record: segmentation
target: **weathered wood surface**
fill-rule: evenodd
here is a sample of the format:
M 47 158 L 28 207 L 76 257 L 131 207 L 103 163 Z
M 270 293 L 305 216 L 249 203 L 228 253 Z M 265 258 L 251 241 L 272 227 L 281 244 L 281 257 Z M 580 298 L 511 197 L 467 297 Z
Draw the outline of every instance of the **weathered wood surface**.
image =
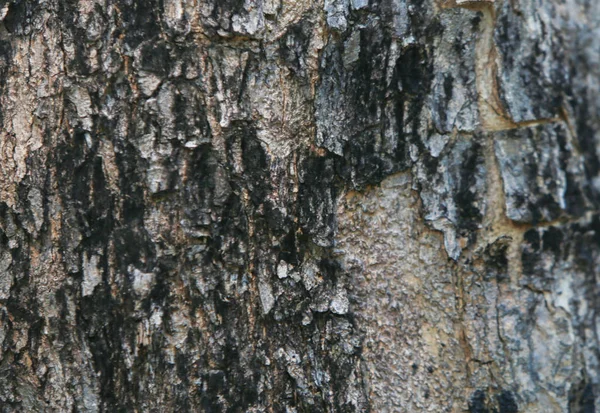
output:
M 1 412 L 501 412 L 593 412 L 600 403 L 600 1 L 590 0 L 4 0 L 0 2 L 0 406 Z

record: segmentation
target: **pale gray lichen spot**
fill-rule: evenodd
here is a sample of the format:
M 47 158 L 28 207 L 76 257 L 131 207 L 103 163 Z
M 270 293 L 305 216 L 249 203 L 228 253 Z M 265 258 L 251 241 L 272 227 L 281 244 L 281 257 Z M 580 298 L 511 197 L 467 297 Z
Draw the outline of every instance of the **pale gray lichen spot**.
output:
M 349 310 L 349 300 L 345 290 L 341 290 L 336 293 L 331 301 L 330 306 L 329 306 L 332 313 L 340 315 L 347 314 Z
M 158 163 L 152 163 L 148 168 L 146 177 L 147 185 L 149 192 L 153 194 L 156 194 L 169 189 L 168 182 L 169 176 L 169 172 L 162 164 Z
M 154 273 L 150 272 L 150 273 L 143 272 L 133 266 L 129 266 L 128 270 L 133 279 L 132 284 L 133 290 L 139 295 L 144 296 L 148 295 L 153 285 L 154 285 L 155 277 Z
M 261 301 L 262 306 L 263 314 L 268 314 L 273 307 L 275 302 L 275 298 L 273 294 L 272 287 L 268 282 L 264 281 L 259 281 L 258 285 L 259 293 Z
M 319 291 L 317 291 L 316 295 L 313 296 L 310 306 L 311 310 L 318 313 L 324 313 L 330 310 L 330 300 L 331 300 L 330 296 L 329 291 L 322 289 Z
M 319 269 L 317 265 L 311 261 L 304 264 L 301 271 L 302 279 L 305 288 L 309 291 L 319 284 L 319 280 L 317 278 Z
M 309 325 L 313 320 L 313 315 L 312 311 L 308 310 L 303 314 L 302 319 L 302 321 L 301 322 L 303 326 Z
M 408 11 L 408 1 L 404 0 L 394 0 L 391 5 L 393 14 L 393 25 L 394 33 L 396 37 L 402 39 L 406 39 L 410 31 L 410 17 Z
M 277 267 L 277 275 L 279 279 L 283 279 L 288 277 L 288 265 L 284 260 L 280 261 Z
M 367 8 L 369 4 L 369 0 L 350 0 L 351 7 L 356 10 Z
M 325 4 L 324 6 L 327 16 L 327 24 L 332 28 L 341 31 L 345 31 L 347 27 L 347 20 L 349 4 L 348 5 L 348 0 L 325 0 Z
M 161 130 L 161 139 L 171 139 L 175 137 L 175 117 L 173 111 L 175 97 L 172 85 L 169 83 L 165 83 L 160 89 L 156 102 L 158 107 Z
M 139 71 L 138 84 L 143 94 L 148 97 L 154 94 L 158 87 L 162 83 L 162 79 L 158 76 L 149 72 Z
M 100 261 L 100 256 L 92 253 L 91 257 L 87 254 L 83 254 L 83 262 L 82 266 L 83 272 L 83 278 L 81 286 L 82 292 L 82 296 L 88 296 L 93 294 L 95 288 L 101 283 L 102 279 L 102 275 L 103 271 L 99 265 Z
M 35 228 L 36 232 L 39 232 L 44 222 L 44 200 L 41 191 L 36 187 L 30 189 L 27 197 L 30 204 L 30 209 L 33 216 Z
M 435 158 L 439 157 L 441 153 L 446 146 L 450 139 L 449 135 L 434 133 L 432 135 L 424 139 L 424 143 L 427 148 L 430 152 L 431 156 L 435 157 Z
M 92 108 L 92 102 L 87 89 L 79 86 L 70 86 L 68 96 L 69 99 L 72 103 L 77 112 L 78 120 L 84 130 L 91 131 L 93 127 L 93 123 L 92 116 L 95 112 Z
M 245 13 L 242 13 L 233 15 L 231 21 L 233 30 L 238 33 L 241 33 L 253 36 L 257 35 L 264 30 L 265 22 L 262 8 L 262 2 L 258 3 L 252 0 L 244 0 L 244 9 Z

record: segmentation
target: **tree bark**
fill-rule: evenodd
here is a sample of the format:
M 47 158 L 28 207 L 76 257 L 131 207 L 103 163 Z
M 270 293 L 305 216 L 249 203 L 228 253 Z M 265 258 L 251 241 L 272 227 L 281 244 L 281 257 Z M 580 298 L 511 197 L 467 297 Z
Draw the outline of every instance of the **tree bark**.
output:
M 555 412 L 590 413 L 600 406 L 600 1 L 589 0 L 1 0 L 0 5 L 0 401 L 1 412 Z

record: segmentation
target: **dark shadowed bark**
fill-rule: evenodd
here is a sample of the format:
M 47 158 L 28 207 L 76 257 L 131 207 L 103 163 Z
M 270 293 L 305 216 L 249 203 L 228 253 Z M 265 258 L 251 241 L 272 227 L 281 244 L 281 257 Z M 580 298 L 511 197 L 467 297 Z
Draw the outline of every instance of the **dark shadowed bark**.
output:
M 0 412 L 359 412 L 592 413 L 600 403 L 600 2 L 591 0 L 0 0 Z

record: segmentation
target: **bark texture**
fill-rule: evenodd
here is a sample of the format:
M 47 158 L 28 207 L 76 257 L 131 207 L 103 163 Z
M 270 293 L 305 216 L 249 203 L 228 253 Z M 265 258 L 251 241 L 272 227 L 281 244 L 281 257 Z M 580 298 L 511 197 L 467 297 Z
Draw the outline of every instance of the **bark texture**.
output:
M 600 4 L 591 0 L 0 0 L 0 411 L 5 412 L 443 412 L 501 413 L 594 412 L 600 405 Z

